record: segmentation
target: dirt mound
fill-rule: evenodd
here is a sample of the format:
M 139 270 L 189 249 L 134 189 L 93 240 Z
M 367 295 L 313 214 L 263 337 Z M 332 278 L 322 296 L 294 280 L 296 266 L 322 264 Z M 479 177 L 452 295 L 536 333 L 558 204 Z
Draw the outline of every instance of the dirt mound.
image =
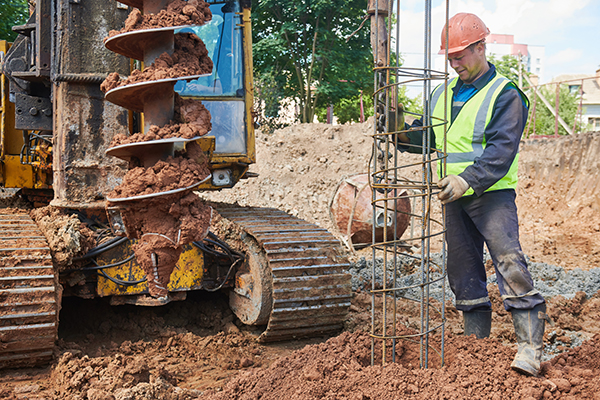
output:
M 370 361 L 371 354 L 370 337 L 367 333 L 345 333 L 322 344 L 308 346 L 276 362 L 268 368 L 248 371 L 228 383 L 222 392 L 213 392 L 204 398 L 212 399 L 243 400 L 248 399 L 277 400 L 285 397 L 297 400 L 320 399 L 445 399 L 495 399 L 594 398 L 600 387 L 600 382 L 595 378 L 600 371 L 598 363 L 600 336 L 578 349 L 565 354 L 552 363 L 545 363 L 543 367 L 547 378 L 540 379 L 523 377 L 509 368 L 513 352 L 497 340 L 487 339 L 478 341 L 462 336 L 447 336 L 445 341 L 446 361 L 444 368 L 418 369 L 418 345 L 410 342 L 401 342 L 397 347 L 397 362 L 384 366 L 371 366 Z
M 175 302 L 159 308 L 149 308 L 130 306 L 111 307 L 106 302 L 75 299 L 65 299 L 65 310 L 61 314 L 59 354 L 50 378 L 50 388 L 53 399 L 97 399 L 110 398 L 119 400 L 149 398 L 176 400 L 197 398 L 201 391 L 235 375 L 239 369 L 262 365 L 262 350 L 251 334 L 241 333 L 234 323 L 235 319 L 227 304 L 227 298 L 220 294 L 190 293 L 186 302 Z
M 567 270 L 596 268 L 600 263 L 600 133 L 589 133 L 571 137 L 523 141 L 521 145 L 518 200 L 521 240 L 524 251 L 532 260 L 560 266 Z M 235 188 L 202 195 L 210 200 L 235 203 L 243 205 L 276 207 L 321 226 L 337 235 L 337 229 L 331 221 L 328 210 L 329 203 L 341 180 L 348 175 L 368 172 L 372 147 L 373 119 L 365 123 L 341 126 L 321 124 L 304 124 L 287 127 L 268 135 L 258 131 L 256 142 L 257 163 L 251 166 L 250 170 L 259 174 L 258 178 L 241 181 Z M 398 162 L 401 176 L 420 181 L 420 167 L 410 165 L 419 163 L 421 156 L 402 153 Z M 441 219 L 440 203 L 434 202 L 431 218 Z

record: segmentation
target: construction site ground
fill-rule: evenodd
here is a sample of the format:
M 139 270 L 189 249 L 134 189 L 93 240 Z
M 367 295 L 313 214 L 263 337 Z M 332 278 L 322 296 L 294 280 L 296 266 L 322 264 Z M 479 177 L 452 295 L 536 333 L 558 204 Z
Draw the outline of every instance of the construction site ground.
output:
M 555 323 L 546 327 L 545 352 L 541 378 L 525 377 L 508 368 L 516 349 L 511 317 L 503 308 L 496 285 L 489 285 L 494 311 L 491 338 L 479 341 L 462 336 L 461 314 L 447 301 L 443 367 L 436 351 L 429 351 L 429 369 L 421 368 L 419 344 L 400 340 L 396 346 L 396 363 L 380 366 L 381 348 L 375 348 L 375 365 L 371 367 L 371 295 L 360 281 L 354 285 L 355 293 L 343 332 L 334 337 L 322 337 L 263 345 L 256 340 L 262 329 L 242 325 L 229 310 L 226 293 L 189 292 L 187 300 L 160 307 L 110 306 L 106 300 L 62 299 L 58 344 L 53 364 L 44 368 L 0 371 L 0 399 L 88 399 L 92 400 L 165 399 L 326 399 L 330 400 L 429 399 L 600 399 L 600 160 L 600 133 L 589 133 L 571 137 L 524 140 L 521 147 L 518 201 L 522 247 L 530 261 L 536 286 L 542 287 L 548 301 L 548 313 Z M 293 125 L 268 135 L 257 132 L 257 163 L 250 168 L 260 176 L 243 181 L 233 189 L 202 196 L 212 201 L 278 208 L 336 232 L 329 218 L 328 203 L 342 177 L 367 170 L 372 148 L 372 123 L 337 126 L 318 124 Z M 399 301 L 399 332 L 411 333 L 420 326 L 420 305 Z M 366 265 L 371 253 L 366 249 L 350 256 L 354 265 Z M 418 161 L 418 156 L 402 155 L 399 162 L 408 165 Z M 440 333 L 431 336 L 431 348 L 440 349 Z M 405 176 L 417 178 L 418 170 L 407 167 Z M 490 276 L 494 270 L 488 262 Z M 439 213 L 439 203 L 433 211 Z

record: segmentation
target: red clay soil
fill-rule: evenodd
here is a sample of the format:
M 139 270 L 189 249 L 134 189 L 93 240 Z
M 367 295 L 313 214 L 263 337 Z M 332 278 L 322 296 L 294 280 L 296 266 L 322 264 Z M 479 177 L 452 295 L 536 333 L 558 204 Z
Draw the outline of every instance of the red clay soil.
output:
M 141 235 L 140 240 L 132 245 L 133 250 L 137 260 L 142 269 L 145 273 L 148 281 L 148 287 L 150 295 L 157 298 L 163 297 L 168 295 L 168 285 L 170 281 L 170 277 L 183 250 L 178 241 L 177 235 L 174 239 L 162 234 L 150 233 Z
M 117 87 L 125 86 L 137 83 L 154 81 L 163 79 L 174 78 L 207 74 L 211 72 L 213 68 L 213 62 L 208 56 L 208 52 L 202 40 L 196 35 L 192 33 L 180 33 L 175 36 L 175 49 L 172 56 L 165 52 L 158 57 L 151 65 L 146 67 L 143 71 L 137 70 L 133 70 L 132 74 L 124 80 L 120 80 L 119 74 L 115 72 L 111 73 L 100 86 L 101 90 L 105 93 Z
M 210 174 L 207 164 L 206 157 L 200 160 L 187 158 L 189 156 L 177 156 L 175 157 L 168 157 L 165 161 L 160 160 L 154 165 L 148 168 L 140 167 L 133 168 L 127 172 L 121 184 L 114 189 L 108 196 L 108 198 L 125 198 L 133 196 L 148 195 L 183 188 L 189 187 L 202 181 Z M 194 143 L 189 143 L 187 147 L 189 149 L 198 146 Z
M 148 280 L 150 295 L 160 297 L 167 295 L 167 287 L 172 272 L 182 251 L 181 247 L 194 241 L 201 241 L 207 235 L 209 226 L 211 221 L 212 209 L 196 195 L 188 191 L 183 194 L 172 195 L 136 202 L 133 206 L 122 208 L 121 213 L 127 231 L 128 237 L 132 239 L 140 239 L 131 246 L 138 262 L 146 274 Z
M 198 198 L 194 193 L 187 193 L 177 196 L 165 196 L 165 198 L 156 198 L 137 203 L 133 210 L 124 207 L 125 216 L 131 238 L 137 239 L 148 233 L 162 233 L 176 243 L 186 244 L 203 238 L 210 223 L 212 209 Z M 155 218 L 159 214 L 164 218 Z
M 168 124 L 162 127 L 152 125 L 145 134 L 140 132 L 130 136 L 123 134 L 116 134 L 111 142 L 110 147 L 114 147 L 119 145 L 149 141 L 176 137 L 179 138 L 189 139 L 207 134 L 212 128 L 210 112 L 206 108 L 199 100 L 189 99 L 183 99 L 176 93 L 175 100 L 175 111 L 174 122 Z
M 134 9 L 125 21 L 125 26 L 120 31 L 112 30 L 109 33 L 109 37 L 122 33 L 138 30 L 173 26 L 194 25 L 202 25 L 212 19 L 212 14 L 208 4 L 201 0 L 174 0 L 168 5 L 166 9 L 162 10 L 157 14 L 142 14 L 139 9 Z
M 445 367 L 439 367 L 439 358 L 433 348 L 439 349 L 439 334 L 432 335 L 428 369 L 420 369 L 418 344 L 399 340 L 396 347 L 397 364 L 371 366 L 371 341 L 366 332 L 370 327 L 369 295 L 358 292 L 353 300 L 344 333 L 335 338 L 318 338 L 263 345 L 255 340 L 262 330 L 243 325 L 233 316 L 222 294 L 190 293 L 186 302 L 175 302 L 161 308 L 149 308 L 129 306 L 112 307 L 106 302 L 64 298 L 56 362 L 50 370 L 23 370 L 5 371 L 0 376 L 0 398 L 57 399 L 108 399 L 119 400 L 152 399 L 180 400 L 185 399 L 419 399 L 600 399 L 600 335 L 544 363 L 541 378 L 524 377 L 508 368 L 516 349 L 501 334 L 510 331 L 504 319 L 496 314 L 498 304 L 494 303 L 492 339 L 478 340 L 463 337 L 459 312 L 448 306 L 445 347 Z M 584 326 L 597 325 L 600 308 L 600 296 L 584 301 L 581 313 L 571 315 Z M 398 326 L 400 332 L 413 332 L 420 322 L 418 305 L 398 303 L 405 317 Z M 561 312 L 566 313 L 575 307 L 563 307 Z M 377 347 L 375 354 L 378 363 L 381 352 Z M 556 308 L 555 303 L 551 300 L 548 308 Z M 547 327 L 547 336 L 555 328 Z
M 201 136 L 209 132 L 212 128 L 210 112 L 206 108 L 200 101 L 192 98 L 186 99 L 183 98 L 177 94 L 175 94 L 175 112 L 174 119 L 181 122 L 181 123 L 190 125 L 190 128 L 197 131 L 196 135 Z
M 445 366 L 419 370 L 419 346 L 413 343 L 400 341 L 396 347 L 396 363 L 371 366 L 371 338 L 367 333 L 344 333 L 321 344 L 312 345 L 279 360 L 266 369 L 254 369 L 244 373 L 229 382 L 222 391 L 205 393 L 202 399 L 227 400 L 279 400 L 283 398 L 298 400 L 327 399 L 336 400 L 347 399 L 351 400 L 439 399 L 466 400 L 477 399 L 540 399 L 544 398 L 579 399 L 595 399 L 600 389 L 600 335 L 586 343 L 580 348 L 557 358 L 554 362 L 544 364 L 544 378 L 526 378 L 511 370 L 509 366 L 514 352 L 494 339 L 477 340 L 462 336 L 447 336 L 445 342 Z M 381 350 L 375 349 L 376 355 Z

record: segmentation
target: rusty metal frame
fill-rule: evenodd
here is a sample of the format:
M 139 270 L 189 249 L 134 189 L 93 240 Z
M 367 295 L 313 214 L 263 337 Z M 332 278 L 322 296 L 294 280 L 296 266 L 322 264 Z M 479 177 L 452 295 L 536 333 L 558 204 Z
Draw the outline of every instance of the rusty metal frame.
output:
M 373 150 L 370 174 L 374 215 L 377 207 L 386 210 L 396 210 L 395 205 L 400 198 L 396 193 L 407 190 L 403 197 L 408 197 L 416 205 L 411 212 L 411 232 L 399 237 L 395 233 L 390 237 L 384 237 L 383 242 L 377 242 L 373 231 L 371 285 L 372 305 L 372 341 L 371 362 L 396 362 L 396 345 L 398 340 L 414 341 L 420 345 L 420 368 L 429 367 L 429 350 L 438 354 L 443 366 L 444 358 L 446 270 L 445 245 L 445 214 L 440 221 L 432 218 L 432 207 L 439 189 L 434 181 L 434 163 L 440 163 L 445 172 L 445 136 L 443 149 L 435 149 L 435 143 L 430 143 L 430 131 L 435 126 L 443 126 L 445 132 L 447 124 L 446 117 L 439 119 L 432 116 L 431 97 L 434 82 L 447 85 L 448 71 L 434 71 L 431 67 L 431 0 L 425 1 L 425 21 L 424 68 L 408 68 L 400 65 L 398 56 L 392 66 L 391 58 L 392 28 L 396 33 L 395 54 L 400 54 L 399 42 L 400 0 L 370 0 L 369 5 L 374 53 L 374 103 L 376 119 L 373 130 Z M 403 85 L 420 81 L 423 85 L 423 113 L 414 115 L 423 119 L 423 126 L 410 131 L 421 131 L 423 145 L 418 147 L 422 156 L 420 162 L 407 165 L 398 148 L 398 134 L 409 131 L 404 127 L 404 111 L 398 105 L 398 89 Z M 420 320 L 418 332 L 414 334 L 400 334 L 397 329 L 402 314 L 396 301 L 402 298 L 420 304 Z M 421 265 L 416 284 L 400 285 L 402 258 L 408 258 Z M 442 240 L 441 261 L 434 262 L 431 252 L 431 242 L 433 238 Z M 421 180 L 405 179 L 402 174 L 406 168 L 421 167 Z M 435 306 L 432 301 L 432 292 L 441 288 L 441 305 Z M 410 253 L 411 242 L 421 249 L 419 255 Z M 435 334 L 439 339 L 440 347 L 433 346 L 431 339 Z M 387 35 L 384 39 L 380 37 L 385 30 L 381 26 L 382 22 L 387 24 Z M 381 42 L 385 43 L 386 55 L 381 55 Z M 392 19 L 384 17 L 395 15 L 396 26 L 392 27 Z M 450 7 L 446 0 L 446 22 Z M 382 276 L 381 283 L 375 278 L 379 272 Z M 434 323 L 435 314 L 442 317 Z M 411 290 L 419 295 L 407 295 Z M 380 348 L 381 356 L 375 357 Z M 382 265 L 381 270 L 377 269 L 376 265 Z M 377 191 L 384 196 L 377 196 Z

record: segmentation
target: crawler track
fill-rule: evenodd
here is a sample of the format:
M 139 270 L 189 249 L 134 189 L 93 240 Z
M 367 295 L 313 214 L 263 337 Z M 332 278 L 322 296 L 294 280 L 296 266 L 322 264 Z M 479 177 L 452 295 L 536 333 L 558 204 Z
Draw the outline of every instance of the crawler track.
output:
M 48 363 L 52 358 L 55 341 L 57 336 L 58 304 L 56 296 L 56 281 L 49 248 L 44 237 L 32 219 L 26 214 L 9 213 L 0 211 L 0 368 L 6 368 L 34 366 Z
M 349 266 L 339 241 L 326 230 L 276 209 L 268 208 L 250 208 L 232 207 L 217 210 L 222 216 L 236 224 L 255 239 L 264 251 L 265 263 L 272 277 L 272 308 L 267 327 L 258 340 L 263 342 L 278 341 L 287 339 L 332 333 L 341 329 L 349 308 L 352 295 L 350 277 L 346 271 Z

